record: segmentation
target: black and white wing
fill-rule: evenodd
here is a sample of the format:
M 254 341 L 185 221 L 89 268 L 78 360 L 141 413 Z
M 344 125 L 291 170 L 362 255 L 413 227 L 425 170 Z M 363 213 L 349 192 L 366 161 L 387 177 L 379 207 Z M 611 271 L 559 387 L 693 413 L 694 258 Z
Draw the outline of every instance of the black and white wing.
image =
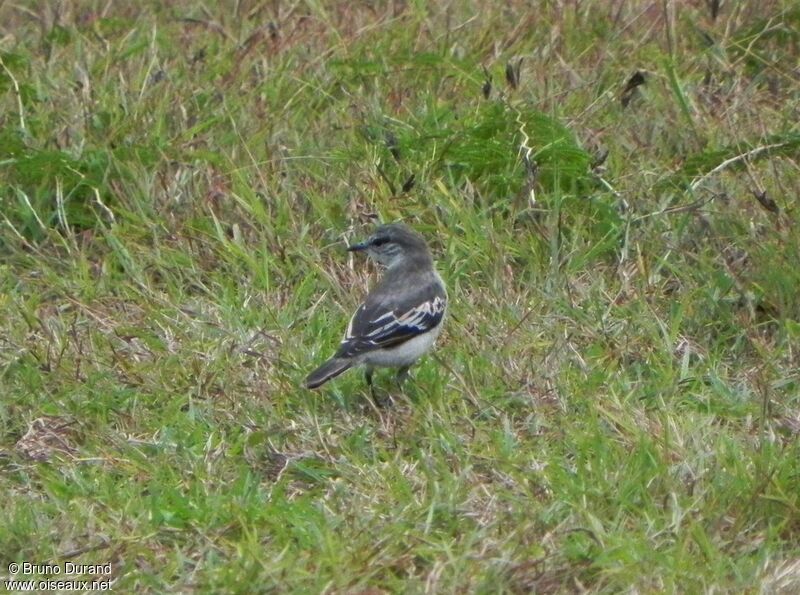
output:
M 351 319 L 337 354 L 338 357 L 354 357 L 373 350 L 395 347 L 414 337 L 424 334 L 436 328 L 442 321 L 446 308 L 446 293 L 441 285 L 432 283 L 413 291 L 403 291 L 400 296 L 382 295 L 370 295 L 367 299 L 357 310 Z

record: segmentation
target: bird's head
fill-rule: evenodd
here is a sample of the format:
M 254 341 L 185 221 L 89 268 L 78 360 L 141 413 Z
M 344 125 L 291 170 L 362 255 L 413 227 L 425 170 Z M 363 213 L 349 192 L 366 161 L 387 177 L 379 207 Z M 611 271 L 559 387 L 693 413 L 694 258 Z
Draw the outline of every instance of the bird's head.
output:
M 366 251 L 369 256 L 377 262 L 385 266 L 390 267 L 406 258 L 430 258 L 429 252 L 426 243 L 420 235 L 401 223 L 394 223 L 379 226 L 374 233 L 366 240 L 348 247 L 348 251 Z

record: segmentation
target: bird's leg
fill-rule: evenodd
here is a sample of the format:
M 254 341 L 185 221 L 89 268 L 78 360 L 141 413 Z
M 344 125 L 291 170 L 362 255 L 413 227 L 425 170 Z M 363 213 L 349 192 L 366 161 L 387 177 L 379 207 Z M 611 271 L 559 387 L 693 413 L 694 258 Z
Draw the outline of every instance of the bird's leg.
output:
M 367 366 L 365 373 L 365 378 L 370 390 L 372 401 L 377 408 L 382 408 L 391 402 L 391 397 L 386 398 L 386 397 L 380 399 L 373 383 L 373 368 Z
M 409 375 L 410 366 L 404 366 L 399 368 L 397 372 L 396 378 L 399 388 L 402 388 L 403 384 Z
M 373 400 L 375 400 L 375 391 L 373 381 L 373 368 L 368 366 L 365 370 L 365 379 L 368 386 L 370 390 Z

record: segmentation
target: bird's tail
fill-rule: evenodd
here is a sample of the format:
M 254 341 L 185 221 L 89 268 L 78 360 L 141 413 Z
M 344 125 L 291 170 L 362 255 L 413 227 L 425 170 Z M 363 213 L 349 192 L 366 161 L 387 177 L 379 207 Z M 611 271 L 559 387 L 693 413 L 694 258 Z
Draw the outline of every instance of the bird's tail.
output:
M 313 389 L 317 388 L 329 380 L 339 375 L 349 369 L 354 363 L 349 359 L 334 357 L 327 361 L 307 376 L 305 383 L 306 388 Z

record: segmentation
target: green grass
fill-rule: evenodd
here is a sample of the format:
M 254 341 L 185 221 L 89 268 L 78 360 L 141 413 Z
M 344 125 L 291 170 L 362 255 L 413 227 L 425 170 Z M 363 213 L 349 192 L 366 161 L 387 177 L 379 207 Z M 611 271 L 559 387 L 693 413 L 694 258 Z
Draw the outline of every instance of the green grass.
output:
M 796 592 L 800 587 L 800 304 L 798 11 L 793 2 L 725 3 L 715 20 L 706 3 L 507 3 L 491 8 L 468 2 L 318 3 L 198 2 L 116 3 L 83 0 L 45 8 L 0 4 L 0 494 L 0 578 L 12 562 L 111 564 L 116 592 L 149 592 Z M 380 389 L 396 396 L 394 406 L 373 410 L 361 375 L 350 372 L 313 393 L 301 388 L 302 378 L 335 348 L 348 316 L 379 271 L 344 251 L 345 241 L 365 236 L 374 222 L 402 219 L 429 238 L 451 298 L 449 319 L 435 355 L 420 362 L 404 394 L 397 394 L 387 373 L 376 376 Z M 646 72 L 644 85 L 625 90 L 636 71 Z M 522 58 L 518 77 L 505 75 Z

